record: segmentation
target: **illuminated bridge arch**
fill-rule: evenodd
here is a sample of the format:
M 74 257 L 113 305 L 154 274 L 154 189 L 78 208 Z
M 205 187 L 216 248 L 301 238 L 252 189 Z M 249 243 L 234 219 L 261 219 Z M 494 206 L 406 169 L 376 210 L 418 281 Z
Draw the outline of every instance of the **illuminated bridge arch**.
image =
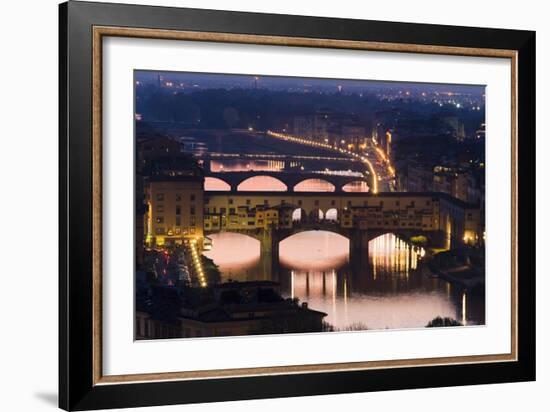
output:
M 204 186 L 204 190 L 207 191 L 231 191 L 231 185 L 227 182 L 226 181 L 216 177 L 205 177 Z
M 292 213 L 292 221 L 296 223 L 305 222 L 307 221 L 307 214 L 305 210 L 303 208 L 299 207 L 299 208 L 294 209 Z
M 338 209 L 334 208 L 330 208 L 332 209 L 328 209 L 325 213 L 324 218 L 326 221 L 332 221 L 337 222 L 339 217 L 339 213 Z
M 339 228 L 330 226 L 324 227 L 325 226 L 315 229 L 308 227 L 298 228 L 291 231 L 278 238 L 278 242 L 282 242 L 287 239 L 300 234 L 312 232 L 313 233 L 319 233 L 328 232 L 332 234 L 337 235 L 346 239 L 349 241 L 350 239 L 349 234 L 343 231 L 339 230 Z
M 313 208 L 309 213 L 307 217 L 307 221 L 310 222 L 322 222 L 324 219 L 325 215 L 322 209 L 317 208 Z
M 296 192 L 336 192 L 336 186 L 331 182 L 326 179 L 316 178 L 308 178 L 299 182 L 294 186 L 293 191 Z
M 281 180 L 275 177 L 267 175 L 256 175 L 245 179 L 240 182 L 237 187 L 237 191 L 261 191 L 280 192 L 284 192 L 288 190 L 287 185 Z

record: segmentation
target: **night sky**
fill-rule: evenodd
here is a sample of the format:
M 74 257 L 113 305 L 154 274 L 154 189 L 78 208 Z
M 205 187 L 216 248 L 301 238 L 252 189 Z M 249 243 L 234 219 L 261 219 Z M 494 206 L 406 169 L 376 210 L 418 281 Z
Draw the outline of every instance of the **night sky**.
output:
M 342 86 L 342 93 L 379 92 L 403 89 L 404 92 L 419 93 L 423 92 L 432 93 L 447 93 L 468 94 L 474 96 L 483 96 L 486 87 L 482 85 L 439 84 L 431 83 L 395 82 L 368 80 L 324 79 L 314 78 L 255 75 L 194 73 L 188 72 L 164 72 L 135 70 L 135 80 L 141 83 L 157 84 L 159 74 L 164 81 L 171 81 L 190 88 L 256 88 L 272 90 L 307 89 L 321 91 L 338 91 L 338 86 Z M 256 81 L 255 76 L 259 77 Z

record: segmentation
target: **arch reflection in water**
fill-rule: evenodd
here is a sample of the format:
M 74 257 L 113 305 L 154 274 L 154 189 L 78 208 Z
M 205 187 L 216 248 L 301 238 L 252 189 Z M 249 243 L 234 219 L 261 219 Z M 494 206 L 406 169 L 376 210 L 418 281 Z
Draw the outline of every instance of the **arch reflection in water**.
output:
M 485 320 L 483 298 L 456 288 L 444 281 L 426 276 L 418 268 L 422 252 L 413 248 L 391 235 L 375 239 L 370 246 L 370 264 L 363 268 L 349 268 L 348 263 L 349 240 L 334 233 L 322 231 L 308 231 L 289 237 L 280 243 L 280 269 L 273 273 L 273 280 L 280 282 L 282 296 L 297 298 L 313 309 L 327 313 L 325 320 L 339 330 L 377 329 L 423 327 L 436 316 L 450 317 L 468 324 L 483 324 Z M 225 233 L 213 236 L 213 249 L 207 253 L 220 267 L 223 273 L 223 279 L 246 280 L 262 279 L 259 268 L 259 246 L 254 239 L 241 235 Z
M 236 233 L 224 232 L 226 233 L 212 234 L 208 236 L 212 241 L 212 246 L 211 250 L 203 252 L 205 256 L 213 260 L 222 273 L 222 281 L 235 280 L 241 281 L 256 280 L 258 275 L 258 264 L 260 256 L 260 242 L 252 237 Z
M 397 274 L 409 275 L 411 271 L 417 269 L 419 259 L 425 255 L 424 249 L 420 247 L 415 247 L 394 235 L 389 232 L 374 239 L 369 242 L 369 257 L 371 261 L 372 271 L 374 278 L 380 273 Z
M 298 269 L 324 269 L 341 267 L 347 263 L 349 248 L 349 240 L 338 234 L 326 231 L 318 230 L 320 231 L 307 231 L 298 233 L 283 240 L 279 245 L 279 260 L 281 265 L 291 268 Z

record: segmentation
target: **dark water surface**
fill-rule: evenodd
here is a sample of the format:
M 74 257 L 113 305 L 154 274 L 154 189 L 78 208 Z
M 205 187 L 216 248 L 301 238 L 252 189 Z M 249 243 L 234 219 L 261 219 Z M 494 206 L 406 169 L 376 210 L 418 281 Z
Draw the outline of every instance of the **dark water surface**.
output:
M 303 302 L 307 302 L 310 308 L 327 313 L 325 320 L 338 329 L 371 329 L 423 327 L 436 316 L 450 317 L 469 325 L 485 324 L 485 310 L 483 296 L 463 291 L 445 281 L 428 276 L 419 269 L 424 251 L 415 251 L 407 244 L 390 233 L 370 241 L 369 247 L 369 267 L 353 269 L 348 265 L 349 240 L 339 235 L 322 231 L 301 232 L 280 243 L 280 269 L 268 279 L 259 269 L 260 246 L 257 240 L 240 234 L 226 233 L 210 235 L 213 241 L 213 248 L 205 254 L 221 267 L 223 280 L 273 280 L 280 283 L 282 296 L 299 298 Z

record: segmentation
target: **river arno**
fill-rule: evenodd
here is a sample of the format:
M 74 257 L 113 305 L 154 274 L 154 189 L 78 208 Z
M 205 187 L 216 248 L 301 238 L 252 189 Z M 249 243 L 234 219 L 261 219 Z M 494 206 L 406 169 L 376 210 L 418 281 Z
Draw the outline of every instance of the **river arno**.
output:
M 310 308 L 327 313 L 325 320 L 339 330 L 358 329 L 412 328 L 425 326 L 429 321 L 437 316 L 454 318 L 468 325 L 485 324 L 485 310 L 483 296 L 466 292 L 440 279 L 427 276 L 418 269 L 421 261 L 421 253 L 413 251 L 411 247 L 390 234 L 371 240 L 368 267 L 352 270 L 348 263 L 349 240 L 330 232 L 312 231 L 298 234 L 280 243 L 280 270 L 269 279 L 280 283 L 283 296 L 296 298 L 308 303 Z M 223 281 L 231 280 L 268 280 L 259 270 L 259 242 L 247 236 L 230 233 L 210 235 L 213 241 L 213 248 L 205 254 L 221 267 Z

